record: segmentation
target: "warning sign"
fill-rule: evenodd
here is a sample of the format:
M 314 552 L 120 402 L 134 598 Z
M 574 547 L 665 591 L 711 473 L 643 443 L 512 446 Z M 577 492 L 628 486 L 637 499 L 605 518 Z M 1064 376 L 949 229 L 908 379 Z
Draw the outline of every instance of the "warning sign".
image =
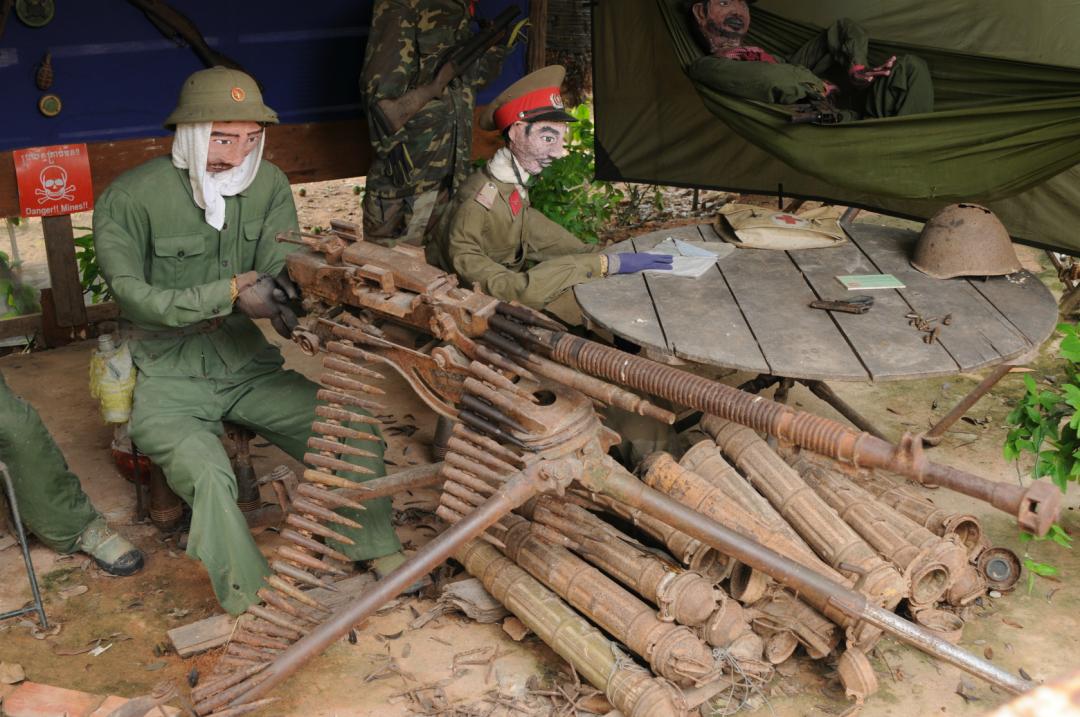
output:
M 24 217 L 46 217 L 63 215 L 90 210 L 93 206 L 93 193 L 88 152 L 85 143 L 31 148 L 13 151 L 20 203 L 20 215 Z

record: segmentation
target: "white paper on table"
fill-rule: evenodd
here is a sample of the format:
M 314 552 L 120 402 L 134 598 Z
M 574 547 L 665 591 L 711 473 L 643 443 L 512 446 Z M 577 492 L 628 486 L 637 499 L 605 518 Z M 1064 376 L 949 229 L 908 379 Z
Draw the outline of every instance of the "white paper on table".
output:
M 651 273 L 694 278 L 698 278 L 710 270 L 718 260 L 733 252 L 736 248 L 730 245 L 711 241 L 707 249 L 704 242 L 689 242 L 672 237 L 668 237 L 646 253 L 673 256 L 672 268 L 668 270 L 647 270 Z

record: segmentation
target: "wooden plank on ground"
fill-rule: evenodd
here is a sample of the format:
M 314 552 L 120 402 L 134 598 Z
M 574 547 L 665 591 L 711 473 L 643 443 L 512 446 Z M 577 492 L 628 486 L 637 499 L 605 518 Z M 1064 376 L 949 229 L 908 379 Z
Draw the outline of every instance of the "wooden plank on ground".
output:
M 768 373 L 769 367 L 720 269 L 715 266 L 699 278 L 669 276 L 662 273 L 649 273 L 645 278 L 669 348 L 678 357 L 704 364 Z M 669 236 L 688 241 L 703 241 L 699 227 L 689 226 L 665 230 L 633 239 L 638 252 L 646 250 Z
M 924 375 L 955 373 L 958 365 L 939 343 L 927 344 L 922 340 L 923 334 L 911 327 L 905 317 L 912 309 L 896 290 L 878 290 L 866 293 L 874 298 L 874 304 L 870 311 L 861 315 L 839 312 L 828 312 L 875 381 Z M 855 244 L 845 243 L 834 247 L 791 251 L 789 255 L 802 272 L 819 298 L 826 300 L 842 300 L 861 293 L 847 290 L 835 277 L 843 275 L 878 273 L 877 269 Z
M 1026 337 L 968 281 L 961 279 L 938 280 L 926 275 L 911 266 L 909 260 L 918 235 L 910 230 L 859 223 L 851 227 L 852 239 L 881 272 L 893 274 L 907 286 L 899 292 L 915 312 L 926 318 L 952 316 L 951 325 L 942 328 L 939 337 L 941 344 L 954 358 L 960 370 L 971 371 L 1019 355 L 1030 349 L 1032 342 Z M 1018 291 L 1004 291 L 1000 302 L 1007 308 L 1016 307 L 1031 314 L 1029 321 L 1039 312 L 1035 295 L 1025 301 L 1025 293 Z M 1056 319 L 1056 306 L 1046 291 L 1046 304 L 1041 307 L 1043 314 L 1047 311 Z M 1016 288 L 1009 284 L 1005 289 Z
M 583 313 L 590 321 L 622 338 L 663 353 L 669 353 L 668 345 L 661 329 L 660 322 L 644 279 L 640 274 L 611 276 L 574 286 L 575 297 Z M 632 240 L 627 240 L 609 248 L 608 252 L 626 253 L 635 251 Z
M 167 634 L 178 655 L 182 657 L 187 657 L 225 644 L 233 632 L 237 618 L 224 614 L 219 614 L 169 630 Z M 337 593 L 319 588 L 307 592 L 311 597 L 333 609 L 360 594 L 376 580 L 369 571 L 334 583 L 338 589 Z
M 869 376 L 844 337 L 826 312 L 809 308 L 808 304 L 817 298 L 798 269 L 785 252 L 755 249 L 740 249 L 725 259 L 719 266 L 756 339 L 773 375 L 786 377 L 825 380 L 867 380 Z

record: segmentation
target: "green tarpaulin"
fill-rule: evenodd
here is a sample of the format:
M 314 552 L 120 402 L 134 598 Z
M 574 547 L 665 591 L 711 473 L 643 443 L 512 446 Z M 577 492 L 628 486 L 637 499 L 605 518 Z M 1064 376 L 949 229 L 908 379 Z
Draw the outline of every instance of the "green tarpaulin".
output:
M 788 0 L 763 0 L 756 4 L 751 41 L 779 54 L 788 54 L 818 28 L 839 17 L 850 17 L 866 27 L 875 41 L 873 59 L 911 52 L 927 59 L 934 75 L 938 112 L 931 115 L 865 121 L 846 126 L 820 127 L 788 124 L 781 109 L 696 89 L 681 68 L 700 53 L 666 4 L 679 0 L 599 0 L 594 20 L 594 62 L 599 174 L 603 177 L 776 194 L 780 184 L 786 194 L 879 208 L 901 215 L 926 217 L 953 199 L 981 201 L 995 209 L 1014 235 L 1024 241 L 1074 251 L 1080 250 L 1080 238 L 1075 231 L 1080 215 L 1080 46 L 1068 35 L 1080 22 L 1080 2 L 1045 1 L 1020 4 L 998 0 L 943 0 L 932 5 L 917 2 L 855 0 L 807 3 Z

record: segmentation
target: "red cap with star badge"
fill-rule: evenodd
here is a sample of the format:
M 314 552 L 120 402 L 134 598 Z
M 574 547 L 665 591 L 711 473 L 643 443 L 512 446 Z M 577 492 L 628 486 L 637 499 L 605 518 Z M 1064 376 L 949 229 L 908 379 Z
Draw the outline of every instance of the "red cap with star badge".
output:
M 536 71 L 519 80 L 501 93 L 482 113 L 479 121 L 482 129 L 503 131 L 516 122 L 520 121 L 529 122 L 545 121 L 556 122 L 576 122 L 576 118 L 565 111 L 560 88 L 565 75 L 565 68 L 559 65 L 553 65 Z

